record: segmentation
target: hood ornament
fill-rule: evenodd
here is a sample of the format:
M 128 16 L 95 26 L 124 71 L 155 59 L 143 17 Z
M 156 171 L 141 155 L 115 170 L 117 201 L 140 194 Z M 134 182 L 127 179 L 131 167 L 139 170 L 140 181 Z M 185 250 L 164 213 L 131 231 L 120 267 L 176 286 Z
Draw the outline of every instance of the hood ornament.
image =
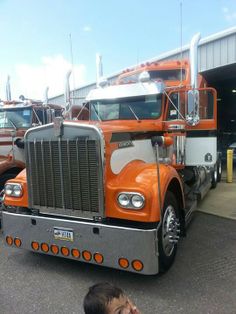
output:
M 63 118 L 61 117 L 56 117 L 54 120 L 54 134 L 57 138 L 58 137 L 62 136 L 62 130 L 63 122 Z

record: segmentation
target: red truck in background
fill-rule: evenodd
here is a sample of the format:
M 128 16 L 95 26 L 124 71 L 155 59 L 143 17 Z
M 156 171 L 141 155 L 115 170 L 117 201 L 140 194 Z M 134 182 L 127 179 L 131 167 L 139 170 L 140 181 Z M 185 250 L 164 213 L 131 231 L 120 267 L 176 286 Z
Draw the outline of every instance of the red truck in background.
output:
M 23 138 L 26 131 L 30 128 L 52 122 L 55 117 L 62 115 L 63 108 L 61 106 L 49 104 L 45 102 L 28 99 L 24 99 L 21 95 L 22 100 L 16 101 L 9 100 L 0 102 L 0 192 L 3 189 L 5 182 L 9 179 L 13 178 L 21 171 L 25 168 L 25 162 Z

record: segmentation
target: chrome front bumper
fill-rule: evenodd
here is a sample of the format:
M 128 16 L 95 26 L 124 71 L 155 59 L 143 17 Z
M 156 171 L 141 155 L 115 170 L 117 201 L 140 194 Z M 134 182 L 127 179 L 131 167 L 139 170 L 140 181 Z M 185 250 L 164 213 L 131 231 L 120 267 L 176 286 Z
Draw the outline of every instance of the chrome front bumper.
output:
M 92 252 L 92 257 L 95 253 L 99 253 L 103 255 L 103 261 L 102 266 L 125 270 L 132 272 L 136 272 L 132 266 L 132 261 L 139 260 L 143 263 L 143 268 L 139 273 L 148 275 L 157 274 L 159 270 L 158 259 L 158 246 L 157 233 L 156 229 L 151 229 L 147 230 L 130 228 L 107 225 L 99 223 L 77 221 L 61 219 L 11 213 L 3 211 L 2 216 L 3 229 L 4 239 L 8 236 L 21 239 L 22 243 L 21 248 L 33 251 L 31 245 L 32 241 L 36 241 L 40 244 L 47 243 L 50 247 L 53 243 L 59 247 L 66 247 L 71 250 L 75 248 L 81 252 L 86 251 Z M 73 232 L 73 241 L 67 241 L 55 238 L 54 229 L 66 229 Z M 126 258 L 129 262 L 129 266 L 125 269 L 121 268 L 118 262 L 120 258 Z M 78 260 L 86 262 L 80 253 Z M 97 264 L 93 257 L 88 263 Z M 59 249 L 57 256 L 64 257 Z M 67 258 L 74 259 L 70 252 Z M 54 255 L 50 250 L 47 254 Z M 36 252 L 44 253 L 40 249 Z

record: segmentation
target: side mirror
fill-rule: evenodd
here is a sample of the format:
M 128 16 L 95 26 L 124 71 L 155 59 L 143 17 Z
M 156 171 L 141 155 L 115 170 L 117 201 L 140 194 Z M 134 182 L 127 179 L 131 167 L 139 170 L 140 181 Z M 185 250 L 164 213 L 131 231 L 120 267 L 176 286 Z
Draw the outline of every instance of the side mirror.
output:
M 199 91 L 197 90 L 189 90 L 188 93 L 187 113 L 186 118 L 187 124 L 191 126 L 194 126 L 198 124 L 200 120 L 199 113 Z

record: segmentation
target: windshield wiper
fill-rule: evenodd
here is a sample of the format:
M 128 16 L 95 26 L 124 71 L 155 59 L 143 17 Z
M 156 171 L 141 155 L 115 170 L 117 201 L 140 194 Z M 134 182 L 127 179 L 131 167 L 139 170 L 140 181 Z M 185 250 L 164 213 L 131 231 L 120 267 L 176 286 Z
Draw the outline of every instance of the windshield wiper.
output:
M 96 115 L 99 121 L 101 122 L 102 120 L 99 115 L 96 109 L 94 104 L 92 103 L 91 102 L 92 108 L 93 108 Z
M 76 119 L 78 119 L 80 115 L 86 106 L 88 104 L 85 102 L 79 112 L 77 116 L 76 115 Z
M 8 118 L 8 120 L 15 130 L 17 130 L 17 126 L 15 124 L 12 120 Z
M 129 104 L 128 107 L 129 108 L 131 112 L 134 116 L 137 121 L 141 121 L 140 120 L 139 118 Z

